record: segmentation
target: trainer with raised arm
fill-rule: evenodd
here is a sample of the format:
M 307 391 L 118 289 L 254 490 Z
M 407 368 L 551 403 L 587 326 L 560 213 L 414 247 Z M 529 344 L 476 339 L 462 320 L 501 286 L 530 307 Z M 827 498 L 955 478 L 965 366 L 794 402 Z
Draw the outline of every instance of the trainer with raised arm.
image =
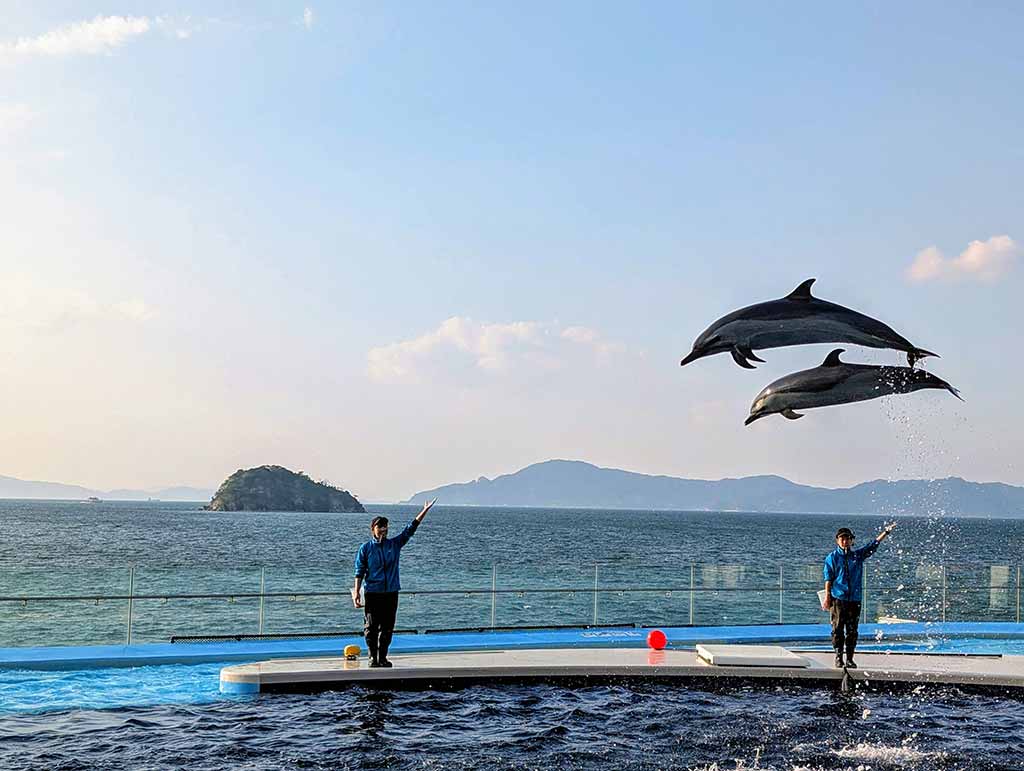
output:
M 855 537 L 850 528 L 842 527 L 836 533 L 836 548 L 825 557 L 823 570 L 825 595 L 823 608 L 830 611 L 832 644 L 836 652 L 835 666 L 839 667 L 856 668 L 854 654 L 857 641 L 862 597 L 863 561 L 872 555 L 880 543 L 892 532 L 896 525 L 892 523 L 885 526 L 880 534 L 869 544 L 855 551 L 852 547 Z
M 361 546 L 355 558 L 355 582 L 352 594 L 354 607 L 364 609 L 364 632 L 370 659 L 369 667 L 391 667 L 392 663 L 386 658 L 394 631 L 400 587 L 399 572 L 400 551 L 413 535 L 426 514 L 435 503 L 436 499 L 424 504 L 422 509 L 403 531 L 393 538 L 388 538 L 388 518 L 381 516 L 374 517 L 370 526 L 372 539 Z M 364 599 L 359 596 L 361 588 L 365 593 Z

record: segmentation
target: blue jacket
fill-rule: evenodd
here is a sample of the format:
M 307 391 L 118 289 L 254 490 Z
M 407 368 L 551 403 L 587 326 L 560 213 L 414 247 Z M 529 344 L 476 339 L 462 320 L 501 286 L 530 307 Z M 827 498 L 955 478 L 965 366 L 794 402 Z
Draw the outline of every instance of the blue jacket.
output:
M 398 535 L 380 542 L 371 540 L 361 545 L 355 559 L 355 576 L 364 579 L 363 587 L 366 592 L 397 592 L 401 589 L 399 577 L 399 563 L 400 551 L 416 531 L 419 523 L 415 519 Z
M 837 547 L 824 559 L 823 580 L 831 582 L 831 596 L 836 599 L 859 602 L 862 598 L 863 566 L 863 561 L 872 555 L 879 545 L 879 541 L 875 540 L 866 546 L 857 550 L 852 550 L 848 553 Z

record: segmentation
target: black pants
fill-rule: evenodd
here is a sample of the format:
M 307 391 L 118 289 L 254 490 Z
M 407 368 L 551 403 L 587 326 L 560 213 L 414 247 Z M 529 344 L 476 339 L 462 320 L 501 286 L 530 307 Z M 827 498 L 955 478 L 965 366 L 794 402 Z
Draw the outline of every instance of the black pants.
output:
M 852 658 L 858 639 L 858 631 L 861 608 L 861 603 L 857 601 L 848 601 L 832 598 L 832 603 L 830 611 L 831 627 L 831 637 L 834 648 L 839 655 L 845 651 L 848 658 Z
M 364 634 L 371 660 L 385 660 L 391 642 L 395 625 L 399 596 L 398 592 L 366 592 L 364 596 Z

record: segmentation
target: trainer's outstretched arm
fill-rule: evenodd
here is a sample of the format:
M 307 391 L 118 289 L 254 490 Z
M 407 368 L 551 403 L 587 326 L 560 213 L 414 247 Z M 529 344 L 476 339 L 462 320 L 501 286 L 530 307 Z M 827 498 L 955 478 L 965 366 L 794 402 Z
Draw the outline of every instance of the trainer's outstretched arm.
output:
M 435 503 L 437 499 L 436 498 L 426 503 L 425 503 L 421 511 L 416 515 L 415 520 L 417 524 L 421 523 L 424 518 L 426 514 Z
M 881 542 L 890 535 L 890 533 L 895 529 L 897 522 L 893 522 L 886 525 L 885 526 L 880 534 L 876 537 L 876 541 Z

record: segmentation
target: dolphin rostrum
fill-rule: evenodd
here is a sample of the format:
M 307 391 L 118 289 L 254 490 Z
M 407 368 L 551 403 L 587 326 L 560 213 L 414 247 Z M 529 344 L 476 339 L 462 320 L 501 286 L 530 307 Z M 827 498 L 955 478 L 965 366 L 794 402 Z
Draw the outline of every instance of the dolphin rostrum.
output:
M 886 324 L 854 310 L 811 296 L 811 286 L 816 279 L 811 278 L 802 283 L 786 297 L 749 306 L 733 312 L 717 320 L 697 338 L 690 353 L 681 361 L 681 365 L 718 353 L 729 352 L 739 366 L 754 369 L 749 360 L 763 362 L 753 350 L 816 343 L 850 343 L 873 348 L 894 349 L 906 352 L 911 368 L 920 358 L 938 355 L 916 347 Z
M 840 361 L 844 348 L 831 351 L 820 366 L 790 374 L 771 383 L 758 394 L 753 403 L 745 425 L 777 412 L 792 421 L 804 416 L 794 410 L 857 402 L 894 394 L 902 394 L 924 389 L 946 389 L 962 401 L 959 391 L 945 381 L 924 370 L 906 367 L 853 364 Z

